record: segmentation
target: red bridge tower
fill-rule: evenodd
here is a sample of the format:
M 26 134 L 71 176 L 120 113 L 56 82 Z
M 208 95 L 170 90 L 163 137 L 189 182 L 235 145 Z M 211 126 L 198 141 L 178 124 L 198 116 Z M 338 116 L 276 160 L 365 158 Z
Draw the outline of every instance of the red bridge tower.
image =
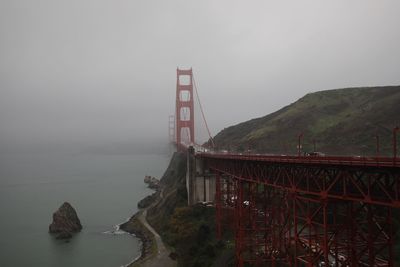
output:
M 192 69 L 187 70 L 183 70 L 177 69 L 177 77 L 176 100 L 176 137 L 177 147 L 180 151 L 186 144 L 186 146 L 194 143 L 194 112 L 193 89 L 193 76 Z

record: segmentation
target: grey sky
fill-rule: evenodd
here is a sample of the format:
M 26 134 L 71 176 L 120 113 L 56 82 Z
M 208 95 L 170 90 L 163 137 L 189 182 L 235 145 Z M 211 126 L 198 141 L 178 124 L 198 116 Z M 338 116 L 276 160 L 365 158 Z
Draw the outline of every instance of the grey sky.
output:
M 0 0 L 0 145 L 13 144 L 72 142 L 79 143 L 91 142 L 96 143 L 131 142 L 143 140 L 167 140 L 167 127 L 168 115 L 174 113 L 176 67 L 193 67 L 206 115 L 213 134 L 232 124 L 270 113 L 296 100 L 306 93 L 326 89 L 346 87 L 400 84 L 400 1 L 335 0 L 329 1 L 263 1 L 203 0 L 199 1 L 177 0 L 114 0 L 110 1 L 90 0 Z M 204 137 L 204 130 L 198 134 Z

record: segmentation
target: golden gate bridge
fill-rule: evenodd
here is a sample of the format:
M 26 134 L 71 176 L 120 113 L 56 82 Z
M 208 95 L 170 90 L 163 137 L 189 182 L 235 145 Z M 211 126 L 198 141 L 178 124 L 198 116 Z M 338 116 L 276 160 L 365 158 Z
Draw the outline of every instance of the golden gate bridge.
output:
M 216 211 L 216 233 L 218 239 L 223 239 L 228 229 L 234 233 L 236 266 L 379 266 L 395 267 L 396 226 L 393 219 L 400 215 L 400 161 L 397 156 L 397 126 L 393 130 L 393 157 L 309 156 L 303 156 L 299 153 L 294 156 L 247 154 L 215 151 L 211 148 L 205 149 L 195 143 L 194 102 L 194 92 L 198 95 L 192 69 L 186 70 L 177 69 L 176 102 L 175 116 L 169 116 L 169 139 L 175 143 L 178 151 L 188 154 L 187 176 L 188 204 L 192 205 L 198 202 L 212 202 Z M 212 146 L 212 138 L 206 122 L 199 98 L 197 98 Z

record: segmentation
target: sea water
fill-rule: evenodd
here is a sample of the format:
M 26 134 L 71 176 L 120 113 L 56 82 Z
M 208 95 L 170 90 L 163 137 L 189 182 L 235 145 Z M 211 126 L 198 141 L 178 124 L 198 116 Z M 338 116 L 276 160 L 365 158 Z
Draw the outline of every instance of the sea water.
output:
M 127 220 L 137 209 L 137 201 L 152 192 L 143 184 L 143 176 L 148 175 L 160 177 L 167 166 L 169 159 L 168 154 L 137 154 L 133 153 L 129 154 L 63 153 L 18 153 L 0 154 L 0 266 L 5 267 L 28 266 L 51 266 L 68 267 L 75 266 L 116 267 L 125 265 L 140 255 L 140 240 L 130 235 L 116 230 L 117 225 Z M 48 227 L 52 220 L 52 214 L 65 201 L 70 202 L 77 212 L 83 226 L 83 231 L 75 235 L 69 242 L 58 240 L 48 233 Z

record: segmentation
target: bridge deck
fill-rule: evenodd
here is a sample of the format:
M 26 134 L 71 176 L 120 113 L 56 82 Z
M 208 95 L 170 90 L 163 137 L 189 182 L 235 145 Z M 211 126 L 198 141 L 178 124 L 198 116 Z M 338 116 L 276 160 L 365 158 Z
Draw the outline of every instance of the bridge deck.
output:
M 249 154 L 218 153 L 216 152 L 197 152 L 196 154 L 204 158 L 214 158 L 235 160 L 248 161 L 258 161 L 276 163 L 292 163 L 296 164 L 329 165 L 352 166 L 373 167 L 391 167 L 400 168 L 400 158 L 395 158 L 397 159 L 386 157 L 361 157 L 339 156 L 297 156 L 275 155 Z

